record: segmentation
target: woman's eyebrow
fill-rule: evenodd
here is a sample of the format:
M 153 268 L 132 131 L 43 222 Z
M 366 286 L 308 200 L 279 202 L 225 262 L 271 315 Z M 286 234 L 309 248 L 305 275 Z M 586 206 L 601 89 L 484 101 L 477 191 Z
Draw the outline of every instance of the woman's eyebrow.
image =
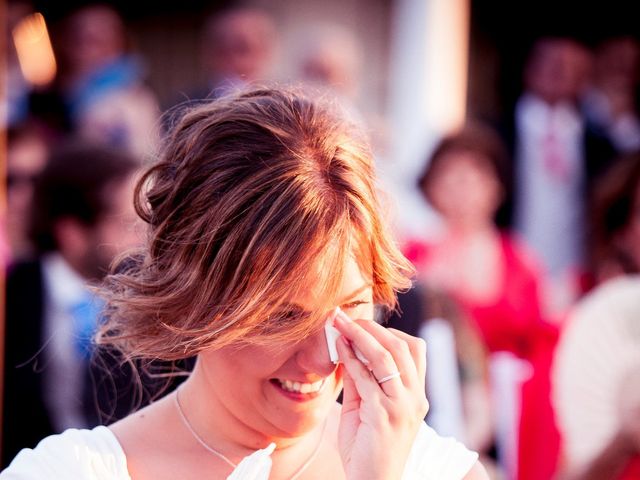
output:
M 356 299 L 356 297 L 362 293 L 363 292 L 372 287 L 372 285 L 370 284 L 365 284 L 344 297 L 339 301 L 339 305 L 342 305 L 350 302 Z
M 351 302 L 356 299 L 357 296 L 361 294 L 372 286 L 370 284 L 364 284 L 341 299 L 339 300 L 338 305 L 343 305 L 347 303 Z M 278 310 L 287 310 L 305 312 L 306 310 L 303 306 L 294 302 L 288 302 L 284 301 L 278 305 Z

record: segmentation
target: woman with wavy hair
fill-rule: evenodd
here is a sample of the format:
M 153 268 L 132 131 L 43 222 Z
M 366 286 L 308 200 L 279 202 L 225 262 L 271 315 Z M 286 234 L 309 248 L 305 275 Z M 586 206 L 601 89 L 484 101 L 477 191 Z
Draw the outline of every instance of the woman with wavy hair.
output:
M 396 248 L 380 215 L 370 151 L 358 132 L 330 108 L 289 90 L 259 89 L 223 98 L 188 111 L 169 137 L 158 163 L 151 167 L 138 185 L 137 211 L 148 225 L 147 247 L 123 260 L 105 284 L 106 319 L 96 337 L 97 344 L 115 347 L 129 360 L 178 360 L 197 355 L 193 371 L 179 389 L 113 425 L 87 430 L 70 430 L 42 441 L 34 450 L 24 449 L 0 478 L 60 478 L 144 480 L 222 478 L 243 479 L 486 479 L 476 455 L 451 439 L 440 438 L 422 422 L 429 406 L 425 396 L 425 342 L 382 326 L 374 320 L 375 311 L 395 307 L 397 290 L 409 288 L 412 267 Z M 342 404 L 335 402 L 343 390 Z

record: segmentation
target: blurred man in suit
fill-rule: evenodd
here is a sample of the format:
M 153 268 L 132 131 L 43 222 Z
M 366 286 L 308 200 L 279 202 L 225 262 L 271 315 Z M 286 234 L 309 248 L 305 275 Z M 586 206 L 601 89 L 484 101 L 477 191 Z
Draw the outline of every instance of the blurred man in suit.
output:
M 97 325 L 101 303 L 88 287 L 102 279 L 115 256 L 138 243 L 137 217 L 133 207 L 133 189 L 138 162 L 121 151 L 86 143 L 70 143 L 52 152 L 43 171 L 36 180 L 30 222 L 30 234 L 37 251 L 35 260 L 23 261 L 10 267 L 7 284 L 5 380 L 3 427 L 3 462 L 4 466 L 21 448 L 32 447 L 45 436 L 72 427 L 89 427 L 98 424 L 99 418 L 91 378 L 97 379 L 103 372 L 91 372 L 91 337 Z

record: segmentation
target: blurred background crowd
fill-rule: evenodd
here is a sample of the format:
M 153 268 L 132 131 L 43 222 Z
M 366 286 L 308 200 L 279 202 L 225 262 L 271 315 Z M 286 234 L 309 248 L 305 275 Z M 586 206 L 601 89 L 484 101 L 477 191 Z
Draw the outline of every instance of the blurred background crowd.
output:
M 399 243 L 418 271 L 413 289 L 400 295 L 400 310 L 391 316 L 390 324 L 427 340 L 429 423 L 442 434 L 454 436 L 480 452 L 494 479 L 640 479 L 640 218 L 640 24 L 635 20 L 632 0 L 593 5 L 549 0 L 534 3 L 464 0 L 292 0 L 149 2 L 58 2 L 10 0 L 5 4 L 6 62 L 0 126 L 6 133 L 6 211 L 0 219 L 0 255 L 6 270 L 6 294 L 2 461 L 4 467 L 21 447 L 33 447 L 41 437 L 72 427 L 89 427 L 127 413 L 133 402 L 125 387 L 130 375 L 114 358 L 93 358 L 90 338 L 102 306 L 91 290 L 118 254 L 141 243 L 143 232 L 132 206 L 135 181 L 184 107 L 254 83 L 293 82 L 320 95 L 330 95 L 370 134 L 385 204 Z M 152 387 L 144 385 L 136 401 L 148 401 Z M 122 374 L 104 373 L 107 366 Z

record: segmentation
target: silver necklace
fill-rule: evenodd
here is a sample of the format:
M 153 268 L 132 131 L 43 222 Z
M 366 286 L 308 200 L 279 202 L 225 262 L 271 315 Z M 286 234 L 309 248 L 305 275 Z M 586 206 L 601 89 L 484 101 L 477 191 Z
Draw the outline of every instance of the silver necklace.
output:
M 206 443 L 198 434 L 187 419 L 180 402 L 178 394 L 179 395 L 180 388 L 176 390 L 174 398 L 176 406 L 182 421 L 192 435 L 204 449 L 218 457 L 234 469 L 239 465 L 233 462 L 229 458 Z M 325 432 L 327 422 L 326 420 L 320 438 L 317 445 L 312 453 L 305 463 L 297 470 L 289 480 L 296 480 L 309 466 L 313 461 L 319 452 Z

